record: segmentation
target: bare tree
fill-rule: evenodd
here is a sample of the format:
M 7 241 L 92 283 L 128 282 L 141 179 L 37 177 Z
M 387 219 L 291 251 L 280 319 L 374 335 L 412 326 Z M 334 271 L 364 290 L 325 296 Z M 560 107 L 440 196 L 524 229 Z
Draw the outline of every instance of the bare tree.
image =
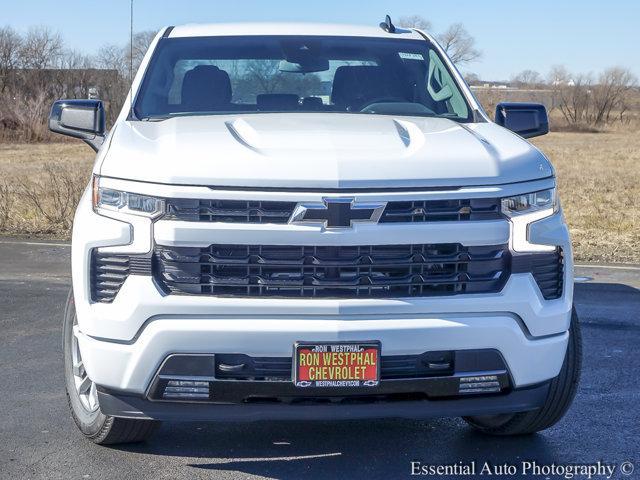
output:
M 122 46 L 112 44 L 108 44 L 101 47 L 97 53 L 95 61 L 98 68 L 109 70 L 116 70 L 124 77 L 128 76 L 129 68 L 127 61 L 128 57 Z
M 419 15 L 415 14 L 413 15 L 408 15 L 400 17 L 399 21 L 399 25 L 403 27 L 410 28 L 415 28 L 426 31 L 430 31 L 432 26 L 430 21 Z
M 57 67 L 63 52 L 63 41 L 60 34 L 45 26 L 37 26 L 29 29 L 24 39 L 20 53 L 21 66 L 25 71 L 23 82 L 20 88 L 21 92 L 28 98 L 35 98 L 40 92 L 45 92 L 45 97 L 55 96 L 56 86 L 51 83 L 51 75 L 47 70 Z
M 19 64 L 20 58 L 20 53 L 23 41 L 21 36 L 10 26 L 0 28 L 0 93 L 4 93 L 9 86 L 10 82 L 10 75 L 15 71 Z
M 511 81 L 518 87 L 535 88 L 539 86 L 544 82 L 540 73 L 534 70 L 527 69 L 522 71 L 513 77 Z
M 46 122 L 46 114 L 54 100 L 65 97 L 72 98 L 87 98 L 97 90 L 99 97 L 107 103 L 108 124 L 112 124 L 121 109 L 130 85 L 130 59 L 133 58 L 133 69 L 138 68 L 156 32 L 140 32 L 134 35 L 132 46 L 104 46 L 95 58 L 78 51 L 65 49 L 62 35 L 46 26 L 35 26 L 22 36 L 9 27 L 0 28 L 0 136 L 23 141 L 40 141 L 50 138 Z
M 129 75 L 132 79 L 139 67 L 148 49 L 156 34 L 156 31 L 142 31 L 134 34 L 133 39 L 133 45 L 130 41 L 125 48 L 126 67 L 130 70 Z M 131 64 L 133 68 L 131 71 Z
M 22 63 L 25 68 L 40 70 L 50 67 L 56 64 L 63 52 L 63 41 L 61 35 L 46 26 L 39 26 L 30 28 L 24 39 L 20 53 Z
M 598 80 L 594 81 L 593 76 L 584 74 L 572 75 L 564 67 L 555 66 L 548 77 L 554 93 L 554 100 L 568 125 L 581 129 L 585 127 L 599 128 L 615 121 L 623 122 L 637 87 L 637 78 L 627 69 L 620 67 L 608 68 L 598 76 Z
M 563 85 L 568 85 L 572 81 L 570 72 L 562 65 L 555 65 L 551 67 L 551 68 L 549 73 L 547 77 L 548 83 L 552 86 Z
M 637 79 L 629 70 L 621 67 L 612 67 L 604 71 L 599 77 L 598 83 L 593 89 L 593 107 L 594 109 L 592 123 L 597 126 L 610 123 L 612 120 L 612 112 L 617 112 L 618 117 L 622 120 L 624 113 L 629 109 L 629 94 L 637 84 Z
M 478 59 L 481 57 L 481 52 L 475 48 L 475 40 L 467 31 L 461 23 L 454 23 L 448 27 L 446 31 L 436 36 L 437 39 L 451 59 L 458 66 L 466 64 Z M 400 17 L 400 25 L 409 28 L 416 28 L 424 30 L 431 30 L 431 23 L 422 16 L 414 14 L 406 16 Z
M 104 71 L 97 85 L 99 97 L 106 102 L 107 121 L 108 125 L 112 125 L 115 121 L 123 105 L 130 85 L 129 80 L 129 67 L 127 62 L 128 56 L 123 47 L 115 45 L 105 45 L 99 51 L 96 58 L 96 65 Z
M 244 72 L 232 76 L 234 94 L 237 98 L 241 98 L 245 101 L 251 101 L 258 94 L 264 93 L 269 94 L 274 93 L 299 92 L 301 96 L 312 95 L 321 88 L 321 80 L 317 75 L 309 73 L 302 76 L 279 71 L 279 62 L 276 60 L 251 60 L 244 64 Z
M 481 83 L 481 80 L 478 74 L 471 72 L 467 72 L 469 73 L 465 73 L 464 78 L 468 85 L 477 85 Z
M 481 51 L 475 48 L 475 39 L 469 34 L 461 23 L 454 23 L 444 32 L 436 37 L 452 61 L 458 66 L 469 63 L 478 59 L 482 56 Z
M 52 92 L 55 97 L 78 98 L 88 98 L 89 90 L 96 83 L 96 76 L 94 68 L 94 58 L 76 50 L 65 50 L 60 57 L 57 65 L 57 69 L 52 72 L 52 80 L 56 83 L 57 87 L 56 91 Z
M 591 113 L 591 90 L 593 82 L 591 75 L 578 74 L 567 83 L 556 83 L 554 89 L 557 96 L 558 106 L 563 116 L 568 124 L 575 127 L 588 123 Z

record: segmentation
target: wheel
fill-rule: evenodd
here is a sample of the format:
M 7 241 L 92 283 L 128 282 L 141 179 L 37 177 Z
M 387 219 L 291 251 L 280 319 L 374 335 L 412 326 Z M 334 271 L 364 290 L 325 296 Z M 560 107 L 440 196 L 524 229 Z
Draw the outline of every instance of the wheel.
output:
M 573 307 L 569 336 L 569 342 L 560 374 L 551 382 L 546 400 L 542 408 L 533 411 L 511 414 L 463 417 L 466 422 L 474 428 L 486 434 L 495 435 L 518 435 L 531 434 L 549 428 L 562 418 L 570 406 L 575 396 L 580 377 L 582 358 L 582 342 L 579 321 L 575 309 Z
M 130 443 L 143 441 L 149 437 L 160 424 L 156 421 L 117 418 L 105 415 L 100 411 L 96 387 L 85 371 L 74 327 L 78 325 L 73 294 L 70 289 L 65 310 L 63 324 L 63 338 L 64 372 L 68 404 L 74 421 L 83 435 L 98 444 L 107 444 Z

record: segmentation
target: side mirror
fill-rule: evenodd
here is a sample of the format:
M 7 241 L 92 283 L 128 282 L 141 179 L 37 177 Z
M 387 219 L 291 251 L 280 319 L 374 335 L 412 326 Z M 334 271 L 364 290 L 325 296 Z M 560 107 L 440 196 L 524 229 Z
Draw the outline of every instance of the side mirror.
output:
M 525 103 L 500 103 L 496 106 L 495 121 L 497 124 L 506 128 L 516 133 L 524 138 L 528 138 L 543 135 L 549 132 L 549 123 L 546 109 L 543 104 Z
M 49 129 L 54 132 L 81 139 L 91 146 L 96 151 L 100 148 L 105 136 L 105 112 L 103 102 L 99 100 L 60 100 L 53 103 L 49 118 Z

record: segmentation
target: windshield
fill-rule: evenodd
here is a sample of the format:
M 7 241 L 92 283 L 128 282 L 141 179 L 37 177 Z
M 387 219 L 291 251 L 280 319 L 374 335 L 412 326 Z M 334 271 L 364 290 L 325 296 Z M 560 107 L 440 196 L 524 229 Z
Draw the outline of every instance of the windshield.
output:
M 360 114 L 382 114 L 444 117 L 460 121 L 470 121 L 470 109 L 463 95 L 442 60 L 426 40 L 328 36 L 239 36 L 224 37 L 163 38 L 159 42 L 146 73 L 134 105 L 134 114 L 139 119 L 163 118 L 180 115 L 279 112 L 334 112 Z

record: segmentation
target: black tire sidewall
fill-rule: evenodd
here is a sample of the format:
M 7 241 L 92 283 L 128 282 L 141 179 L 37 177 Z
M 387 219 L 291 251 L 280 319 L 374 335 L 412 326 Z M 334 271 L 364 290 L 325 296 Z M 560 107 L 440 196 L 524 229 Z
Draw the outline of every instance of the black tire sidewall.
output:
M 65 385 L 67 397 L 72 416 L 76 424 L 83 434 L 90 437 L 100 434 L 106 423 L 109 417 L 103 415 L 99 408 L 95 412 L 90 412 L 85 409 L 80 400 L 76 390 L 73 375 L 72 346 L 73 326 L 76 314 L 73 290 L 71 289 L 69 293 L 64 314 L 62 343 L 64 360 L 64 371 Z

